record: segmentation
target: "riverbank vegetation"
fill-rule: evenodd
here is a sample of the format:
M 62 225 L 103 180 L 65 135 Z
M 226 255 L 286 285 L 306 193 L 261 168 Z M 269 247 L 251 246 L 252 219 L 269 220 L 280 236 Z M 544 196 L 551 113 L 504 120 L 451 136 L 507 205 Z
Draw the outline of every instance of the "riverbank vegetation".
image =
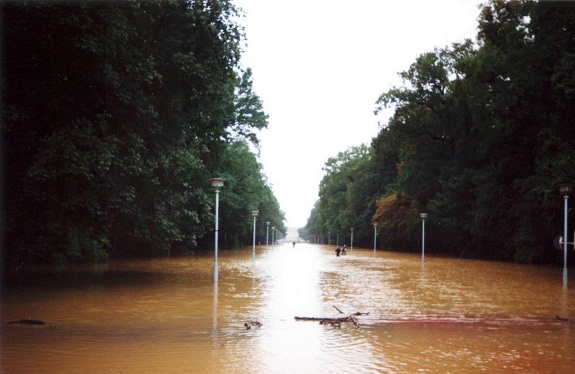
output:
M 108 257 L 155 255 L 209 246 L 213 240 L 214 214 L 214 192 L 208 180 L 214 177 L 226 178 L 226 183 L 220 194 L 220 242 L 223 247 L 251 243 L 252 209 L 261 211 L 258 220 L 267 221 L 285 233 L 284 217 L 258 162 L 258 131 L 267 127 L 267 118 L 259 98 L 252 89 L 251 71 L 240 67 L 239 61 L 244 37 L 242 29 L 237 23 L 238 11 L 229 0 L 103 2 L 99 1 L 39 2 L 2 2 L 2 67 L 4 194 L 4 224 L 3 259 L 6 266 L 30 263 L 105 261 Z M 265 225 L 258 225 L 258 238 L 265 238 Z
M 355 246 L 373 246 L 374 222 L 378 227 L 378 240 L 385 249 L 419 249 L 421 241 L 421 211 L 429 214 L 426 224 L 426 250 L 454 255 L 533 263 L 550 263 L 562 261 L 562 252 L 553 248 L 552 240 L 563 229 L 563 198 L 559 192 L 560 183 L 575 182 L 575 57 L 575 3 L 547 1 L 508 1 L 492 0 L 480 7 L 477 41 L 467 40 L 420 55 L 401 75 L 403 84 L 382 94 L 377 101 L 376 115 L 386 108 L 394 109 L 393 115 L 368 146 L 353 147 L 326 161 L 317 201 L 301 235 L 318 234 L 325 240 L 338 234 L 340 243 L 349 242 L 353 226 Z

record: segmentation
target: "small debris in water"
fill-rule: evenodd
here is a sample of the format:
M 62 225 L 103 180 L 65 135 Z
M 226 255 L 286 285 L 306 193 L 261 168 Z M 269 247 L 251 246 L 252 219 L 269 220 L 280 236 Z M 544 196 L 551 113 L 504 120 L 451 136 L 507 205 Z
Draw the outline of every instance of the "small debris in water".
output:
M 246 323 L 243 324 L 243 326 L 247 329 L 245 330 L 250 330 L 252 326 L 256 327 L 259 330 L 262 325 L 263 324 L 256 320 L 257 321 L 250 321 Z
M 42 321 L 36 319 L 32 319 L 28 318 L 30 319 L 22 319 L 15 321 L 10 321 L 9 324 L 16 324 L 35 325 L 43 325 L 46 323 Z

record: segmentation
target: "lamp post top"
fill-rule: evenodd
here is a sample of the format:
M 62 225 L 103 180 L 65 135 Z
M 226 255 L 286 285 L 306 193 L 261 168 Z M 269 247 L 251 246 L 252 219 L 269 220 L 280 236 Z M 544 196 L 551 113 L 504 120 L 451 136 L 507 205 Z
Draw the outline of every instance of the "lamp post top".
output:
M 561 193 L 566 194 L 573 192 L 574 185 L 571 183 L 562 183 L 559 188 Z
M 423 219 L 427 218 L 428 214 L 426 213 L 420 213 L 420 217 Z
M 217 187 L 215 188 L 223 187 L 225 179 L 221 178 L 211 178 L 210 181 L 212 187 Z
M 259 211 L 257 210 L 252 211 L 251 213 L 253 217 L 257 217 L 259 213 Z

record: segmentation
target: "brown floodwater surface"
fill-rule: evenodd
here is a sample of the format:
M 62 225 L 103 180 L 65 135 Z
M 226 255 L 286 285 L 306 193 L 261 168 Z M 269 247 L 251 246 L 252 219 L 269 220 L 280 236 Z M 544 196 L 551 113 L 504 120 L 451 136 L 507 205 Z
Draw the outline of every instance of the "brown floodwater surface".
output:
M 219 282 L 213 282 L 213 252 L 182 257 L 141 260 L 121 260 L 95 266 L 69 266 L 63 269 L 38 269 L 22 275 L 21 282 L 5 285 L 1 300 L 1 341 L 0 372 L 5 373 L 231 373 L 441 373 L 490 372 L 566 373 L 575 371 L 575 323 L 558 320 L 556 316 L 575 320 L 575 273 L 571 271 L 568 288 L 562 286 L 562 269 L 428 256 L 423 265 L 418 255 L 354 249 L 347 256 L 335 257 L 334 246 L 284 244 L 271 247 L 258 246 L 256 261 L 252 261 L 252 247 L 219 252 Z M 298 317 L 343 318 L 356 312 L 369 313 L 355 317 L 360 327 L 345 321 L 341 327 L 294 319 Z M 45 325 L 8 324 L 26 318 L 43 320 Z M 261 328 L 244 326 L 252 321 L 262 322 Z

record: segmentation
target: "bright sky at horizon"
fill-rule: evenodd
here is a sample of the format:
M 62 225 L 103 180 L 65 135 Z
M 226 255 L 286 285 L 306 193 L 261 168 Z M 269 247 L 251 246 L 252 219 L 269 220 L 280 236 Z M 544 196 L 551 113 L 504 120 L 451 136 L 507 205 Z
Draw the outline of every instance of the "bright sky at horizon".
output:
M 245 27 L 247 43 L 242 56 L 242 66 L 252 68 L 255 92 L 262 100 L 265 112 L 269 115 L 269 127 L 260 134 L 260 160 L 271 187 L 285 213 L 287 227 L 304 227 L 318 196 L 319 184 L 323 175 L 322 168 L 329 157 L 363 143 L 368 145 L 378 132 L 378 121 L 386 123 L 391 111 L 377 118 L 373 113 L 377 98 L 392 87 L 402 85 L 398 72 L 407 70 L 419 55 L 470 38 L 475 39 L 480 0 L 408 0 L 394 1 L 372 0 L 235 0 L 235 4 L 245 10 L 245 17 L 238 22 Z

